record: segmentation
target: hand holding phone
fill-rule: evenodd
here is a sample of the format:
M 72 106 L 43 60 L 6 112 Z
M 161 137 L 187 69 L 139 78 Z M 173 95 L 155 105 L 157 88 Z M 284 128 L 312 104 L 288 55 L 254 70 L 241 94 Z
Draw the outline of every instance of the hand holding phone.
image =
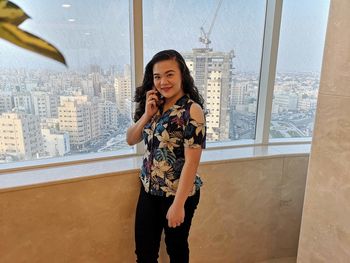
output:
M 152 88 L 152 89 L 146 92 L 146 97 L 145 114 L 149 117 L 151 118 L 154 114 L 156 114 L 160 107 L 161 107 L 165 100 L 164 99 L 158 91 L 157 91 L 155 87 Z
M 158 107 L 162 105 L 164 102 L 164 98 L 160 93 L 158 90 L 156 94 L 158 98 L 157 103 L 157 105 Z
M 155 92 L 157 93 L 155 93 L 158 99 L 157 99 L 156 103 L 157 107 L 161 106 L 164 102 L 164 98 L 161 94 L 155 87 L 154 85 L 152 88 L 152 90 L 156 91 Z

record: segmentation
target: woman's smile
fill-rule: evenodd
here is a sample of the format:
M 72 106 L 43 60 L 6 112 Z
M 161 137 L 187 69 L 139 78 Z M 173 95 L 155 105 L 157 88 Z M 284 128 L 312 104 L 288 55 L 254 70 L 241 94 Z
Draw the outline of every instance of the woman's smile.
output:
M 173 88 L 171 87 L 161 87 L 161 89 L 163 92 L 167 92 L 171 90 Z

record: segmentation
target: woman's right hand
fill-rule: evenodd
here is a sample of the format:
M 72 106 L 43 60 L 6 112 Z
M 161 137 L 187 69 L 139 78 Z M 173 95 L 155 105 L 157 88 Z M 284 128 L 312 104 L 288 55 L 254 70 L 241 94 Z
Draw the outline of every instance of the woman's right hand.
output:
M 147 92 L 146 93 L 145 111 L 144 113 L 138 121 L 130 126 L 127 131 L 127 137 L 126 135 L 127 143 L 130 145 L 134 145 L 138 143 L 142 140 L 142 133 L 145 126 L 157 112 L 159 103 L 163 101 L 163 100 L 158 98 L 157 92 L 158 92 L 154 87 L 153 89 Z
M 148 118 L 152 118 L 154 114 L 156 114 L 158 110 L 158 104 L 159 99 L 157 95 L 158 91 L 154 89 L 147 91 L 146 95 L 145 112 L 145 113 Z

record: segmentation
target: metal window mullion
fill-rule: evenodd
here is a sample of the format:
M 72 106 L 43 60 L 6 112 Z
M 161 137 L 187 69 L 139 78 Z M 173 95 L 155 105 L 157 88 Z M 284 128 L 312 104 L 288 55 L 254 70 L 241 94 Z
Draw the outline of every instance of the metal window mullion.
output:
M 278 50 L 280 29 L 282 13 L 283 0 L 267 0 L 266 16 L 265 23 L 263 45 L 261 66 L 259 86 L 258 107 L 257 111 L 256 132 L 256 136 L 255 143 L 266 145 L 269 143 L 269 137 L 271 117 L 274 86 L 275 79 Z
M 131 88 L 132 90 L 131 94 L 133 100 L 135 92 L 135 88 L 142 83 L 143 75 L 143 28 L 142 5 L 142 0 L 130 0 L 130 36 L 131 58 Z M 142 154 L 144 150 L 144 147 L 142 143 L 140 143 L 135 146 L 136 150 L 136 154 Z M 131 112 L 133 113 L 133 109 Z

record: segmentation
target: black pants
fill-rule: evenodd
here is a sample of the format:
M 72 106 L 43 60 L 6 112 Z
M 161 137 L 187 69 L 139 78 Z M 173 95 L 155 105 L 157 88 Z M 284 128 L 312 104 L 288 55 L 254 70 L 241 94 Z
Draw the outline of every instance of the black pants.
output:
M 145 192 L 145 191 L 142 185 L 141 188 L 136 211 L 135 230 L 135 235 L 137 262 L 140 263 L 155 263 L 157 262 L 162 230 L 164 229 L 167 252 L 170 258 L 170 263 L 184 263 L 189 262 L 189 256 L 188 237 L 192 219 L 200 198 L 200 194 L 199 190 L 195 195 L 188 197 L 185 203 L 185 216 L 184 223 L 175 228 L 169 228 L 166 216 L 167 212 L 175 197 L 154 196 Z

